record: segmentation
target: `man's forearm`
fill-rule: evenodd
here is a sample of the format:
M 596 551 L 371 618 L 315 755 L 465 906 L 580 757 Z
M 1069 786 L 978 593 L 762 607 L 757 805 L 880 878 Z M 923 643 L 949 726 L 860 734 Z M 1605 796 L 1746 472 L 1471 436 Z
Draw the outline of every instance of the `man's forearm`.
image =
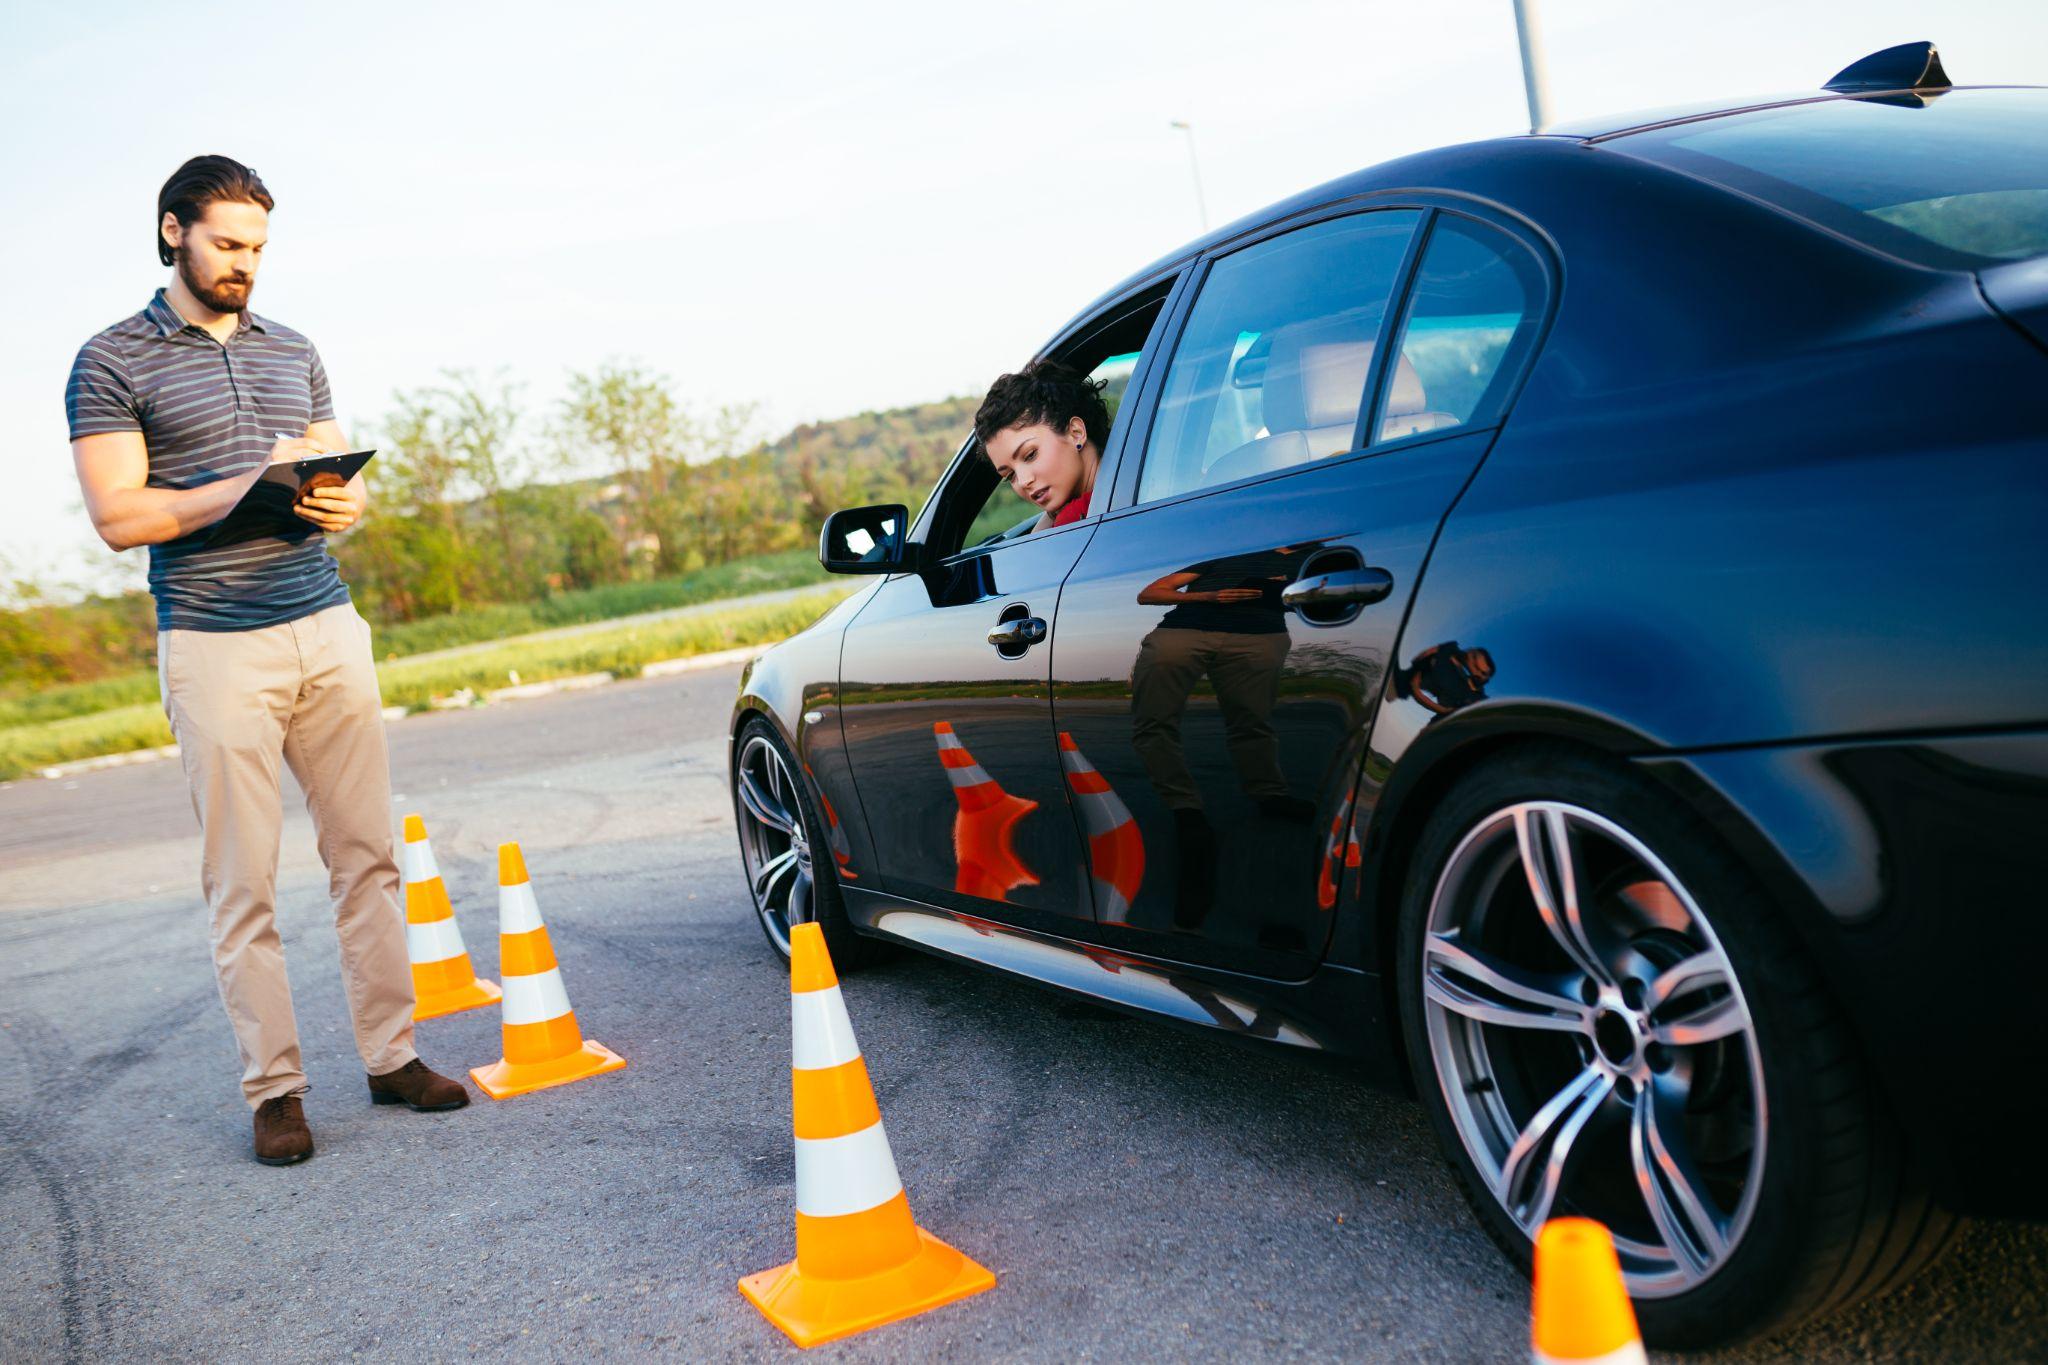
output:
M 248 486 L 247 479 L 228 478 L 190 489 L 139 488 L 115 490 L 103 494 L 92 511 L 95 528 L 108 547 L 121 550 L 176 540 L 214 523 L 232 509 Z

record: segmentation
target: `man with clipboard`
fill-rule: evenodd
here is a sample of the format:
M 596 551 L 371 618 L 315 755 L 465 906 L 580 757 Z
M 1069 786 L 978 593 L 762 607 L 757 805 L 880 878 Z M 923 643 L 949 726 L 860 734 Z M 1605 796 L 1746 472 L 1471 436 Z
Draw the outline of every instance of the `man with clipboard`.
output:
M 303 335 L 246 311 L 274 202 L 255 172 L 223 156 L 188 160 L 162 188 L 154 232 L 159 257 L 173 275 L 140 312 L 98 333 L 79 351 L 65 392 L 75 464 L 95 530 L 116 551 L 147 544 L 158 620 L 160 685 L 204 837 L 201 881 L 209 907 L 215 975 L 241 1053 L 243 1095 L 255 1113 L 255 1157 L 267 1164 L 292 1164 L 313 1152 L 299 1097 L 308 1090 L 273 905 L 281 827 L 280 759 L 304 788 L 330 879 L 348 1003 L 373 1099 L 441 1110 L 468 1103 L 463 1085 L 426 1069 L 413 1049 L 413 991 L 393 846 L 388 761 L 369 628 L 355 609 L 323 537 L 355 525 L 368 502 L 358 459 L 349 475 L 288 481 L 278 504 L 278 467 L 347 450 L 318 353 Z

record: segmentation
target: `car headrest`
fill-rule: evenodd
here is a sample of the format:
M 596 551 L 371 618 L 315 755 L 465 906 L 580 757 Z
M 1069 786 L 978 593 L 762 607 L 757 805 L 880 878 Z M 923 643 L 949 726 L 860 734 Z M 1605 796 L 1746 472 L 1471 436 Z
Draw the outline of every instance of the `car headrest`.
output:
M 1268 432 L 1354 426 L 1376 343 L 1359 335 L 1367 320 L 1344 315 L 1285 327 L 1274 334 L 1263 382 L 1262 411 Z M 1399 416 L 1428 411 L 1426 392 L 1414 367 L 1404 354 L 1398 361 L 1383 416 Z

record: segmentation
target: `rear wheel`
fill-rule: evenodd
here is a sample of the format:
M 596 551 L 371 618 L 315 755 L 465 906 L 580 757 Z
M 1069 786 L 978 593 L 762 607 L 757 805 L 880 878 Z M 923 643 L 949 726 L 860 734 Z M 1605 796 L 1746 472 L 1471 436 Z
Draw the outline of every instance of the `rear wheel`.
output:
M 755 914 L 771 946 L 785 961 L 790 957 L 790 926 L 806 922 L 819 923 L 836 966 L 842 970 L 860 967 L 886 954 L 886 945 L 857 934 L 847 919 L 827 843 L 828 830 L 817 814 L 813 795 L 797 775 L 800 767 L 773 726 L 758 716 L 748 719 L 738 736 L 733 781 L 735 816 L 743 862 Z
M 1717 845 L 1709 829 L 1640 774 L 1571 749 L 1532 748 L 1470 774 L 1448 792 L 1425 829 L 1404 898 L 1398 960 L 1404 1033 L 1420 1091 L 1465 1191 L 1495 1239 L 1526 1268 L 1536 1232 L 1550 1216 L 1595 1217 L 1611 1230 L 1647 1337 L 1655 1344 L 1695 1347 L 1776 1329 L 1900 1283 L 1941 1248 L 1953 1225 L 1911 1181 L 1893 1124 L 1877 1105 L 1847 1028 L 1757 881 Z

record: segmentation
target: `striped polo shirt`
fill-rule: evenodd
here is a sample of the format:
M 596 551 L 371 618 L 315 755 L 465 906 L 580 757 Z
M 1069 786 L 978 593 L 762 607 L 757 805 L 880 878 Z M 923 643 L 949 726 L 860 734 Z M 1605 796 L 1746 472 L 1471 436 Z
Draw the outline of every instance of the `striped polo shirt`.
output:
M 279 433 L 301 436 L 310 423 L 334 417 L 328 380 L 316 349 L 307 337 L 245 311 L 225 344 L 180 317 L 159 288 L 144 310 L 94 335 L 78 353 L 67 384 L 66 401 L 71 439 L 99 433 L 141 432 L 147 445 L 149 487 L 185 489 L 236 476 L 267 460 Z M 158 630 L 240 631 L 288 622 L 349 600 L 349 592 L 318 528 L 303 522 L 274 537 L 206 549 L 210 526 L 178 540 L 151 545 L 148 583 L 156 602 Z

